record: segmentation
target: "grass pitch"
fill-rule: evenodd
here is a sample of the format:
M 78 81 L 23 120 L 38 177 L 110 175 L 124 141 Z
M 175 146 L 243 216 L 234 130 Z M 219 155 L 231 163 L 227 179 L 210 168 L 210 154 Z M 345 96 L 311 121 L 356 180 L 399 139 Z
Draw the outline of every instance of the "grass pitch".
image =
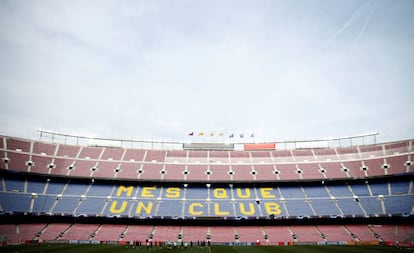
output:
M 219 246 L 203 247 L 171 248 L 173 249 L 155 247 L 149 248 L 144 247 L 136 248 L 131 246 L 111 245 L 81 245 L 59 244 L 52 244 L 50 245 L 24 245 L 0 247 L 0 252 L 5 253 L 75 253 L 138 253 L 164 253 L 162 252 L 177 253 L 183 252 L 186 253 L 271 253 L 275 252 L 280 253 L 383 253 L 406 252 L 411 250 L 393 247 L 379 246 L 296 246 Z

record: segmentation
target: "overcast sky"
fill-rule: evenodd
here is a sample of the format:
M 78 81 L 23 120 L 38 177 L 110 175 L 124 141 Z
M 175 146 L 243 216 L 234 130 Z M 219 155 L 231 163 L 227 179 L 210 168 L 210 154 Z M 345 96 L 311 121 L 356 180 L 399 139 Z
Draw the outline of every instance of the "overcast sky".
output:
M 39 128 L 62 132 L 103 137 L 180 140 L 189 138 L 188 132 L 255 134 L 257 138 L 282 140 L 351 135 L 379 131 L 381 140 L 389 141 L 414 138 L 414 0 L 393 0 L 355 1 L 350 0 L 288 1 L 265 0 L 233 1 L 154 0 L 142 1 L 14 1 L 0 0 L 0 133 L 25 137 L 36 137 Z

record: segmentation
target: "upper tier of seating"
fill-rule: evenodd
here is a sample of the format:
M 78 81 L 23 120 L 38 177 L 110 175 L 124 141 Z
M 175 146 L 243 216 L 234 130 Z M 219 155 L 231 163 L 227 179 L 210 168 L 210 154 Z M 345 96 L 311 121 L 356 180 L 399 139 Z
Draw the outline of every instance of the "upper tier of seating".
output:
M 34 173 L 79 177 L 129 179 L 164 181 L 223 181 L 227 182 L 238 181 L 258 182 L 283 180 L 361 178 L 376 176 L 381 176 L 411 172 L 414 155 L 414 140 L 361 146 L 329 148 L 315 148 L 295 150 L 235 151 L 167 150 L 140 149 L 113 147 L 106 147 L 49 143 L 0 135 L 0 169 Z

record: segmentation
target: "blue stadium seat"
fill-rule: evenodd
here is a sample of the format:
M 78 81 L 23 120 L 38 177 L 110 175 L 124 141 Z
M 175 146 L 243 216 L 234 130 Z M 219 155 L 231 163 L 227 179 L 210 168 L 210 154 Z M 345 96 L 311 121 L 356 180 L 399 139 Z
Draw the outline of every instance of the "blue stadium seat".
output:
M 113 185 L 111 184 L 92 184 L 87 194 L 87 196 L 101 196 L 105 197 L 110 195 L 112 191 L 113 187 Z
M 46 194 L 61 194 L 65 185 L 65 183 L 61 182 L 54 182 L 50 181 L 47 186 Z
M 76 214 L 80 215 L 81 214 L 85 214 L 95 216 L 96 214 L 100 214 L 105 204 L 105 198 L 101 197 L 86 197 L 85 199 L 81 201 L 81 203 L 79 207 L 76 211 Z
M 308 203 L 303 199 L 301 200 L 287 200 L 286 202 L 286 206 L 288 210 L 290 216 L 310 216 L 314 215 Z
M 340 215 L 341 213 L 333 202 L 329 199 L 312 199 L 312 201 L 311 203 L 317 215 Z
M 179 216 L 179 217 L 183 216 L 182 213 L 183 207 L 183 203 L 181 199 L 174 199 L 176 200 L 169 199 L 165 199 L 165 198 L 161 200 L 159 204 L 158 211 L 155 215 L 160 216 L 172 216 L 170 217 Z
M 355 184 L 354 186 L 354 184 L 351 186 L 354 192 L 357 196 L 370 196 L 367 185 L 365 184 Z
M 403 194 L 408 194 L 409 190 L 410 181 L 406 181 L 404 182 L 391 182 L 391 193 L 392 195 Z
M 384 200 L 385 206 L 387 213 L 392 214 L 396 214 L 411 213 L 413 209 L 414 203 L 414 196 L 412 195 L 403 195 L 399 196 L 386 196 Z
M 45 186 L 46 182 L 44 181 L 40 181 L 28 180 L 27 188 L 27 192 L 30 193 L 43 193 Z
M 56 195 L 37 195 L 39 196 L 35 199 L 32 212 L 37 213 L 49 213 L 52 207 L 56 200 Z
M 79 197 L 73 197 L 63 196 L 62 199 L 58 200 L 57 204 L 56 205 L 53 209 L 52 212 L 55 213 L 73 213 L 73 212 L 79 203 Z
M 28 212 L 30 207 L 31 195 L 29 194 L 18 193 L 8 192 L 0 192 L 0 203 L 3 210 L 3 211 L 8 212 Z
M 332 185 L 328 186 L 329 190 L 333 196 L 338 197 L 353 197 L 353 195 L 351 191 L 349 190 L 347 185 Z
M 369 185 L 371 189 L 373 196 L 384 195 L 389 195 L 388 188 L 388 183 L 370 183 Z
M 383 214 L 383 213 L 380 200 L 379 201 L 377 197 L 360 197 L 359 199 L 361 204 L 368 215 L 371 214 Z
M 306 194 L 309 198 L 315 197 L 319 197 L 328 198 L 330 197 L 327 191 L 326 191 L 324 186 L 303 186 L 303 188 Z
M 286 186 L 284 187 L 280 187 L 280 191 L 281 191 L 283 197 L 287 199 L 290 198 L 305 198 L 304 194 L 300 187 L 296 186 Z
M 205 201 L 207 199 L 208 195 L 207 187 L 205 188 L 188 187 L 186 192 L 186 196 L 184 196 L 188 199 L 197 200 L 201 200 Z
M 73 195 L 78 196 L 83 195 L 85 194 L 87 189 L 89 185 L 84 183 L 76 183 L 72 182 L 67 185 L 67 186 L 64 193 L 66 195 Z
M 16 179 L 6 179 L 5 182 L 6 187 L 6 191 L 15 191 L 24 192 L 24 183 L 26 183 L 22 180 Z
M 337 202 L 341 209 L 345 215 L 363 215 L 364 213 L 360 206 L 357 203 L 354 198 L 340 198 L 342 199 L 337 199 Z

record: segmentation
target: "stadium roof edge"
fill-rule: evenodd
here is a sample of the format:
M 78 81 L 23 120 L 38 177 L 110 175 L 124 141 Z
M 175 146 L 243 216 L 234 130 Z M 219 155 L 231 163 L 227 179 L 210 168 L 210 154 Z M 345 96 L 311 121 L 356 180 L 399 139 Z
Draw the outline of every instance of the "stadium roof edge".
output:
M 280 141 L 276 141 L 250 142 L 236 142 L 238 141 L 233 142 L 229 140 L 223 141 L 222 143 L 242 144 L 251 143 L 274 143 L 278 144 L 287 143 L 298 143 L 311 142 L 334 141 L 345 140 L 376 136 L 380 134 L 377 130 L 376 132 L 372 132 L 361 134 L 336 137 L 329 137 L 318 139 L 298 140 L 296 139 Z M 41 134 L 39 135 L 46 134 L 55 135 L 59 136 L 85 139 L 102 140 L 112 141 L 135 142 L 140 142 L 147 143 L 160 142 L 172 144 L 182 144 L 186 142 L 184 141 L 165 140 L 167 141 L 148 140 L 124 139 L 119 138 L 115 138 L 95 137 L 83 135 L 70 134 L 61 132 L 47 130 L 41 129 L 36 130 Z M 217 142 L 220 143 L 222 142 Z
M 60 132 L 41 129 L 38 129 L 40 140 L 45 139 L 53 140 L 52 142 L 58 141 L 63 142 L 66 144 L 69 139 L 71 143 L 76 142 L 76 144 L 84 144 L 85 142 L 89 145 L 108 146 L 119 146 L 123 147 L 128 145 L 132 147 L 137 145 L 148 148 L 155 148 L 160 147 L 163 149 L 173 147 L 170 149 L 182 149 L 185 144 L 194 143 L 190 140 L 175 141 L 173 140 L 142 140 L 122 138 L 109 138 L 72 134 Z M 371 132 L 369 133 L 337 137 L 331 137 L 316 139 L 303 140 L 265 141 L 252 141 L 247 140 L 241 141 L 231 139 L 227 139 L 220 142 L 218 141 L 212 143 L 223 144 L 231 144 L 236 146 L 235 150 L 240 149 L 246 144 L 275 144 L 278 149 L 291 149 L 308 148 L 341 147 L 351 146 L 355 145 L 376 144 L 376 138 L 379 134 L 379 132 Z M 366 139 L 369 139 L 367 144 Z

